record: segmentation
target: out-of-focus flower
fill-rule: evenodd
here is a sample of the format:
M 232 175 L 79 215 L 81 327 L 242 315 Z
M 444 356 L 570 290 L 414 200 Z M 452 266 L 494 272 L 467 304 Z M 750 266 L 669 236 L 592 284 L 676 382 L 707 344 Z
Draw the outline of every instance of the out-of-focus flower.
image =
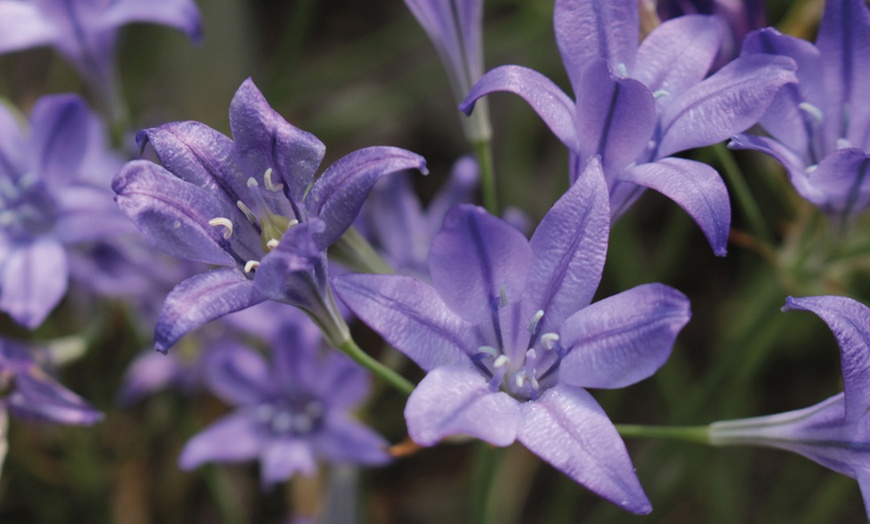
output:
M 73 65 L 99 95 L 115 100 L 117 84 L 115 69 L 115 52 L 119 28 L 129 23 L 146 22 L 165 25 L 182 30 L 195 41 L 199 41 L 201 35 L 200 14 L 193 0 L 28 0 L 0 0 L 0 54 L 45 45 L 53 46 Z
M 233 140 L 199 122 L 174 122 L 139 132 L 139 145 L 152 144 L 163 166 L 142 159 L 126 163 L 112 182 L 119 206 L 153 244 L 176 256 L 226 267 L 191 277 L 177 286 L 168 296 L 155 331 L 155 347 L 164 352 L 186 332 L 213 319 L 269 299 L 296 305 L 308 313 L 337 345 L 348 333 L 336 332 L 339 315 L 332 300 L 326 276 L 326 249 L 351 225 L 372 185 L 385 174 L 414 168 L 425 171 L 425 162 L 419 155 L 394 147 L 372 147 L 358 150 L 336 161 L 316 181 L 312 181 L 326 149 L 316 137 L 287 123 L 268 103 L 249 78 L 238 89 L 229 108 Z
M 752 33 L 744 42 L 744 56 L 775 55 L 790 57 L 797 62 L 799 84 L 787 86 L 777 98 L 760 122 L 769 136 L 739 135 L 728 145 L 732 148 L 757 150 L 772 156 L 787 169 L 791 182 L 799 194 L 843 225 L 870 205 L 870 177 L 866 177 L 870 164 L 870 100 L 867 95 L 870 90 L 870 12 L 864 0 L 835 0 L 826 3 L 815 46 L 806 41 L 782 34 L 771 28 Z
M 192 469 L 205 462 L 235 462 L 260 459 L 261 477 L 264 488 L 297 474 L 310 475 L 316 471 L 318 459 L 331 462 L 376 465 L 388 462 L 387 443 L 383 438 L 350 416 L 349 412 L 365 398 L 369 388 L 367 372 L 337 351 L 321 352 L 322 337 L 316 326 L 298 312 L 288 309 L 279 334 L 273 344 L 269 363 L 251 349 L 233 343 L 222 343 L 206 351 L 206 381 L 213 392 L 237 409 L 192 438 L 182 451 L 178 462 L 183 469 Z
M 653 374 L 668 358 L 676 335 L 690 317 L 688 300 L 680 292 L 660 284 L 643 285 L 590 305 L 603 269 L 609 231 L 608 195 L 600 164 L 595 156 L 583 174 L 545 216 L 529 242 L 516 228 L 472 205 L 458 205 L 446 216 L 442 231 L 435 237 L 429 257 L 432 286 L 403 275 L 352 275 L 335 278 L 335 289 L 355 314 L 428 372 L 410 397 L 404 412 L 410 436 L 419 444 L 432 445 L 449 435 L 467 434 L 501 447 L 518 441 L 582 485 L 623 508 L 636 513 L 648 513 L 651 508 L 615 427 L 585 388 L 616 388 L 630 385 Z
M 446 69 L 457 102 L 462 101 L 471 88 L 483 75 L 483 55 L 482 34 L 483 0 L 405 0 L 406 4 L 432 41 Z M 466 137 L 472 142 L 476 142 L 489 139 L 491 134 L 487 104 L 481 104 L 473 118 L 461 120 Z
M 109 150 L 103 125 L 76 95 L 54 95 L 40 99 L 31 112 L 29 126 L 23 126 L 9 108 L 0 104 L 0 309 L 8 313 L 18 322 L 32 329 L 39 326 L 66 293 L 69 273 L 67 247 L 73 244 L 102 240 L 123 232 L 134 232 L 114 203 L 107 181 L 121 163 Z
M 698 223 L 717 255 L 725 255 L 731 213 L 726 187 L 716 171 L 705 164 L 671 156 L 684 150 L 714 144 L 756 123 L 783 84 L 795 81 L 793 60 L 783 57 L 756 54 L 735 60 L 710 77 L 706 77 L 720 46 L 719 24 L 713 17 L 697 15 L 681 17 L 661 24 L 638 46 L 638 8 L 636 0 L 602 2 L 591 0 L 556 0 L 554 17 L 556 38 L 576 98 L 576 102 L 545 76 L 524 66 L 508 65 L 491 70 L 477 83 L 459 108 L 470 114 L 476 100 L 496 91 L 512 92 L 524 98 L 572 153 L 570 175 L 572 183 L 591 156 L 601 155 L 611 197 L 611 214 L 621 216 L 646 188 L 652 188 L 678 203 Z
M 858 480 L 868 514 L 870 519 L 870 418 L 866 409 L 870 402 L 870 308 L 850 298 L 830 296 L 789 298 L 783 310 L 801 310 L 813 312 L 828 324 L 840 347 L 844 392 L 811 407 L 774 415 L 712 423 L 710 427 L 710 440 L 713 445 L 755 445 L 779 448 L 800 454 L 828 468 Z

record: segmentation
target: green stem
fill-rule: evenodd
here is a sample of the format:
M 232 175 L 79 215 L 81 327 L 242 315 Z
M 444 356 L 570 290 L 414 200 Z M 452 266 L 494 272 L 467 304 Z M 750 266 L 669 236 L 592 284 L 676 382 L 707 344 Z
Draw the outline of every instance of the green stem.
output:
M 337 347 L 355 361 L 370 371 L 385 382 L 408 397 L 414 389 L 414 385 L 406 379 L 393 370 L 387 367 L 363 351 L 352 338 L 348 338 Z
M 616 424 L 617 431 L 624 437 L 658 438 L 661 439 L 676 440 L 704 444 L 710 444 L 709 431 L 709 426 L 653 426 L 620 424 Z
M 500 455 L 500 450 L 485 442 L 478 442 L 476 462 L 473 475 L 474 481 L 472 487 L 473 506 L 472 511 L 474 524 L 488 524 L 493 521 L 492 517 L 490 499 L 491 491 Z
M 393 274 L 394 270 L 375 250 L 355 227 L 351 227 L 328 249 L 331 259 L 337 260 L 356 272 L 382 274 Z
M 499 211 L 494 172 L 491 142 L 489 139 L 481 139 L 473 142 L 474 150 L 478 160 L 481 176 L 481 181 L 482 199 L 485 207 L 493 216 L 499 216 Z
M 761 211 L 746 182 L 741 171 L 731 153 L 722 142 L 711 147 L 720 163 L 725 177 L 729 183 L 734 194 L 749 222 L 750 227 L 758 238 L 767 245 L 773 245 L 773 237 L 764 220 Z

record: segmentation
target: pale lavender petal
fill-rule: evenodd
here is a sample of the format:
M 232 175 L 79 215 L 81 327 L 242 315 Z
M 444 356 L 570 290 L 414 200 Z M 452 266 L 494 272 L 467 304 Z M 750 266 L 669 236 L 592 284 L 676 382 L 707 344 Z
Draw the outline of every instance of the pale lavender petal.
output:
M 647 147 L 656 125 L 655 101 L 649 89 L 637 80 L 613 76 L 603 60 L 598 60 L 589 65 L 579 86 L 582 94 L 578 100 L 576 108 L 577 139 L 581 165 L 585 165 L 594 154 L 601 157 L 605 174 L 617 173 L 634 161 Z
M 146 3 L 139 0 L 114 1 L 98 20 L 97 28 L 107 31 L 113 30 L 122 25 L 135 22 L 143 22 L 154 23 L 171 27 L 181 30 L 197 43 L 201 38 L 201 23 L 200 14 L 196 4 L 193 0 L 150 0 Z
M 390 344 L 405 354 L 426 371 L 439 367 L 469 362 L 468 353 L 475 352 L 482 343 L 472 335 L 470 325 L 455 314 L 446 306 L 433 288 L 409 277 L 388 275 L 367 275 L 360 274 L 338 277 L 332 282 L 338 295 L 359 318 L 377 332 Z
M 607 189 L 598 159 L 594 156 L 579 178 L 556 203 L 542 220 L 530 242 L 534 260 L 527 283 L 523 301 L 525 318 L 530 318 L 539 309 L 544 311 L 541 328 L 541 332 L 555 331 L 562 322 L 577 310 L 589 304 L 598 286 L 605 261 L 610 223 L 610 216 Z
M 370 375 L 359 365 L 352 361 L 346 355 L 336 352 L 331 352 L 324 358 L 322 368 L 316 373 L 310 373 L 304 379 L 300 376 L 300 381 L 304 381 L 309 389 L 325 398 L 329 398 L 331 407 L 335 409 L 350 409 L 360 404 L 368 395 L 370 388 Z M 318 345 L 312 345 L 315 349 Z
M 609 389 L 625 387 L 649 377 L 664 364 L 671 352 L 675 338 L 691 316 L 688 298 L 673 288 L 660 284 L 645 284 L 604 299 L 582 309 L 566 320 L 560 331 L 560 343 L 568 352 L 561 362 L 559 380 L 572 386 Z
M 92 115 L 82 99 L 76 95 L 69 94 L 41 97 L 30 114 L 31 132 L 29 148 L 32 168 L 39 174 L 40 179 L 49 184 L 67 184 L 77 178 L 80 164 L 87 146 L 90 121 L 96 117 Z
M 174 355 L 168 355 L 150 350 L 141 354 L 129 365 L 122 381 L 121 389 L 118 395 L 119 402 L 124 405 L 129 405 L 150 394 L 174 385 L 176 379 L 183 370 L 181 365 Z
M 386 452 L 389 444 L 384 438 L 363 424 L 343 415 L 336 414 L 327 420 L 325 431 L 316 439 L 312 443 L 317 453 L 332 462 L 348 462 L 372 465 L 384 464 L 390 460 L 390 456 Z
M 430 238 L 440 230 L 447 212 L 456 204 L 467 203 L 471 202 L 477 189 L 480 175 L 478 162 L 472 156 L 463 156 L 454 163 L 448 179 L 433 197 L 427 208 L 426 217 L 428 224 L 428 230 Z
M 731 219 L 731 209 L 727 189 L 719 174 L 710 166 L 692 160 L 670 157 L 653 162 L 630 167 L 620 174 L 619 180 L 636 184 L 656 190 L 680 205 L 695 221 L 704 233 L 717 256 L 725 256 Z
M 240 270 L 228 268 L 220 268 L 188 278 L 173 289 L 166 298 L 155 329 L 155 349 L 164 353 L 187 332 L 217 318 L 261 302 L 266 299 L 255 288 L 253 283 Z
M 117 194 L 116 201 L 123 212 L 129 217 L 152 244 L 175 256 L 220 265 L 233 265 L 244 260 L 235 260 L 227 250 L 229 243 L 223 236 L 223 229 L 208 224 L 214 218 L 229 216 L 226 206 L 212 192 L 177 178 L 161 166 L 142 160 L 135 160 L 125 164 L 113 180 L 112 188 Z
M 788 82 L 796 82 L 794 61 L 787 57 L 757 54 L 744 56 L 731 62 L 712 76 L 688 90 L 668 107 L 661 116 L 662 136 L 656 158 L 661 158 L 685 150 L 714 144 L 746 129 L 757 122 L 767 109 L 779 89 Z
M 223 342 L 214 347 L 207 348 L 204 356 L 205 362 L 205 380 L 210 390 L 219 397 L 228 403 L 239 406 L 256 404 L 263 399 L 264 393 L 271 384 L 270 377 L 270 371 L 263 357 L 254 351 L 236 343 Z
M 768 137 L 761 137 L 745 134 L 733 136 L 728 146 L 731 149 L 746 149 L 758 151 L 769 155 L 785 167 L 792 183 L 800 195 L 816 205 L 823 205 L 826 196 L 808 181 L 806 170 L 808 166 L 805 160 L 779 142 Z
M 591 491 L 628 511 L 638 514 L 648 514 L 652 508 L 639 482 L 624 444 L 612 423 L 595 400 L 585 390 L 561 384 L 547 390 L 538 400 L 521 404 L 522 420 L 518 440 L 534 453 Z
M 327 227 L 313 236 L 317 244 L 323 250 L 343 234 L 356 218 L 365 198 L 376 181 L 386 175 L 409 169 L 416 169 L 426 174 L 425 160 L 421 156 L 400 148 L 380 146 L 361 149 L 344 156 L 329 167 L 315 182 L 305 200 L 305 206 L 313 216 L 321 217 Z
M 554 23 L 557 42 L 567 72 L 575 91 L 575 96 L 579 99 L 586 95 L 578 87 L 586 67 L 597 59 L 605 59 L 609 67 L 615 70 L 622 64 L 630 72 L 633 68 L 638 47 L 639 31 L 638 7 L 636 0 L 556 0 L 554 11 Z
M 254 276 L 254 283 L 263 297 L 297 306 L 312 313 L 322 306 L 327 292 L 326 258 L 325 251 L 319 249 L 312 238 L 311 230 L 320 226 L 320 221 L 299 224 L 289 229 L 282 237 L 278 246 L 262 258 Z
M 282 182 L 287 186 L 283 189 L 296 204 L 300 203 L 320 164 L 325 153 L 325 146 L 317 137 L 290 124 L 272 108 L 249 77 L 241 85 L 234 96 L 230 106 L 230 121 L 236 150 L 240 162 L 249 176 L 258 176 L 273 168 L 276 182 Z
M 14 387 L 6 399 L 10 412 L 18 418 L 66 424 L 91 425 L 103 419 L 103 414 L 96 410 L 80 397 L 63 386 L 40 369 L 34 365 L 25 371 L 21 371 L 15 375 Z
M 43 236 L 30 242 L 9 246 L 0 263 L 0 310 L 5 311 L 18 322 L 30 329 L 34 329 L 40 325 L 63 297 L 66 292 L 68 284 L 68 271 L 67 256 L 62 245 L 51 237 Z
M 405 410 L 405 416 L 409 434 L 414 442 L 426 446 L 436 445 L 444 437 L 455 435 L 469 435 L 497 446 L 507 446 L 515 441 L 520 423 L 520 404 L 504 392 L 491 392 L 488 381 L 478 370 L 470 366 L 464 367 L 457 366 L 441 367 L 429 372 L 409 397 Z
M 67 244 L 105 239 L 116 234 L 136 231 L 133 223 L 124 217 L 114 200 L 112 192 L 106 186 L 105 188 L 82 184 L 77 184 L 65 187 L 63 191 L 56 194 L 59 209 L 55 226 L 55 234 L 60 241 Z
M 870 176 L 870 155 L 858 148 L 846 148 L 836 150 L 822 159 L 816 168 L 806 174 L 807 183 L 824 195 L 824 203 L 820 206 L 829 213 L 838 213 L 845 217 L 849 217 L 854 214 L 864 210 L 870 205 Z
M 0 0 L 0 54 L 25 49 L 32 47 L 51 44 L 58 38 L 58 28 L 49 19 L 45 18 L 35 4 L 18 0 Z
M 317 470 L 317 464 L 311 444 L 305 439 L 289 438 L 278 438 L 270 440 L 260 454 L 261 468 L 261 482 L 264 487 L 269 487 L 275 484 L 286 480 L 297 473 L 307 476 L 313 475 Z
M 191 470 L 206 462 L 237 462 L 250 460 L 257 457 L 263 442 L 259 429 L 250 414 L 243 412 L 236 412 L 219 420 L 197 434 L 187 442 L 179 457 L 179 467 L 184 470 Z
M 431 237 L 424 219 L 422 207 L 411 182 L 412 172 L 403 172 L 380 180 L 374 187 L 363 210 L 366 226 L 373 237 L 372 243 L 390 264 L 397 272 L 413 274 L 426 271 L 426 263 Z
M 429 265 L 433 285 L 446 305 L 459 316 L 473 324 L 490 323 L 493 314 L 505 302 L 518 302 L 526 285 L 526 276 L 532 261 L 532 253 L 527 240 L 520 232 L 505 222 L 492 216 L 480 207 L 463 204 L 453 208 L 445 218 L 442 230 L 435 236 L 430 250 Z
M 720 32 L 720 23 L 713 16 L 688 15 L 667 21 L 651 32 L 641 44 L 638 50 L 635 68 L 630 71 L 630 76 L 638 80 L 648 87 L 650 91 L 660 93 L 660 104 L 667 106 L 689 88 L 702 81 L 706 76 L 718 53 L 722 39 Z
M 471 114 L 476 100 L 492 93 L 501 91 L 513 93 L 520 96 L 534 109 L 560 141 L 570 150 L 575 150 L 578 146 L 575 130 L 575 104 L 563 91 L 550 80 L 536 71 L 516 65 L 509 65 L 495 68 L 486 73 L 474 86 L 464 101 L 460 104 L 459 109 L 467 114 Z
M 847 297 L 825 296 L 798 298 L 788 297 L 782 311 L 803 310 L 815 313 L 828 325 L 837 340 L 841 353 L 841 364 L 846 405 L 846 420 L 855 421 L 867 415 L 867 407 L 870 403 L 870 360 L 866 357 L 870 351 L 870 310 L 861 303 Z

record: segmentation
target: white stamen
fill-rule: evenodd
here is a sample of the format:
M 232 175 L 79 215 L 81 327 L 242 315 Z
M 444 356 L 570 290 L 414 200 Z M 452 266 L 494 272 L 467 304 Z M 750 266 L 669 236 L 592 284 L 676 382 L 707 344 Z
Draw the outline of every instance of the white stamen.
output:
M 281 192 L 284 186 L 282 183 L 274 184 L 272 180 L 272 168 L 268 168 L 264 174 L 264 184 L 266 189 L 273 192 Z
M 260 262 L 255 260 L 251 260 L 247 261 L 244 267 L 244 272 L 246 273 L 250 273 L 254 271 L 260 266 Z
M 505 307 L 507 304 L 506 288 L 503 285 L 499 287 L 499 303 L 498 307 L 501 308 Z
M 285 411 L 280 411 L 282 412 L 277 413 L 272 420 L 272 428 L 277 432 L 285 432 L 292 427 L 293 421 L 291 415 Z
M 544 310 L 538 310 L 533 316 L 531 321 L 528 327 L 528 331 L 533 334 L 534 334 L 537 329 L 538 325 L 540 321 L 544 315 Z
M 489 346 L 483 345 L 485 346 L 480 346 L 478 349 L 479 352 L 484 353 L 490 356 L 495 359 L 499 356 L 499 351 L 495 348 L 491 346 Z
M 177 220 L 176 219 L 173 223 L 173 229 L 179 229 L 181 226 L 181 222 Z
M 524 370 L 520 370 L 515 376 L 515 383 L 518 389 L 523 387 L 525 383 L 526 375 Z
M 550 332 L 544 334 L 540 336 L 541 343 L 544 348 L 548 350 L 552 350 L 555 343 L 559 341 L 560 337 L 557 333 Z
M 821 122 L 823 118 L 823 113 L 820 108 L 810 103 L 806 102 L 801 102 L 797 107 L 812 116 L 817 123 Z
M 621 77 L 622 78 L 626 78 L 628 77 L 628 73 L 626 65 L 624 63 L 620 63 L 615 67 L 617 76 Z
M 662 98 L 670 96 L 670 94 L 667 90 L 661 89 L 657 90 L 653 93 L 653 95 L 655 100 L 658 100 Z
M 249 177 L 246 182 L 247 186 L 251 188 L 259 187 L 257 180 L 252 177 Z
M 239 199 L 236 203 L 237 207 L 244 213 L 249 222 L 253 224 L 257 223 L 257 218 L 249 208 Z
M 279 240 L 272 238 L 274 239 L 270 239 L 266 244 L 266 247 L 271 250 L 276 248 L 279 244 Z
M 224 227 L 223 237 L 226 239 L 230 239 L 232 235 L 233 231 L 233 225 L 232 221 L 227 218 L 223 217 L 217 217 L 209 220 L 208 224 L 214 227 L 220 226 Z
M 288 221 L 287 228 L 288 230 L 292 227 L 299 224 L 299 222 L 297 219 L 293 219 Z
M 837 149 L 842 149 L 854 147 L 851 141 L 846 138 L 841 138 L 837 139 L 836 145 Z
M 502 354 L 497 358 L 495 359 L 494 364 L 493 363 L 494 368 L 498 368 L 506 366 L 510 361 L 509 357 L 505 356 L 507 355 Z
M 809 175 L 810 174 L 815 171 L 818 167 L 817 163 L 813 165 L 811 165 L 805 168 L 805 174 Z

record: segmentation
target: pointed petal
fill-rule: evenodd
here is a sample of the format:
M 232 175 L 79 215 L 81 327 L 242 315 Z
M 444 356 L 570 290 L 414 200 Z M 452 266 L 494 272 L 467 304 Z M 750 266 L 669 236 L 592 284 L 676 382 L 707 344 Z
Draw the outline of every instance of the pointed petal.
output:
M 501 91 L 513 93 L 523 98 L 538 114 L 561 142 L 570 150 L 577 150 L 577 141 L 574 122 L 575 104 L 562 90 L 546 77 L 536 71 L 521 66 L 509 65 L 495 68 L 486 73 L 474 86 L 464 101 L 460 104 L 459 109 L 467 114 L 471 113 L 477 100 L 492 93 Z
M 13 389 L 6 398 L 10 410 L 14 416 L 18 418 L 66 424 L 83 425 L 90 425 L 102 420 L 103 414 L 96 410 L 83 399 L 63 386 L 36 366 L 32 365 L 25 371 L 21 371 L 15 375 L 15 380 Z
M 608 66 L 614 71 L 621 63 L 629 72 L 633 70 L 638 46 L 639 30 L 638 6 L 636 0 L 557 0 L 554 9 L 554 23 L 557 42 L 567 72 L 578 100 L 585 94 L 578 88 L 585 68 L 597 59 L 605 59 Z
M 664 364 L 671 352 L 676 336 L 691 317 L 688 298 L 677 290 L 661 284 L 645 284 L 604 299 L 580 310 L 565 321 L 560 332 L 560 343 L 568 352 L 562 361 L 559 371 L 559 380 L 573 386 L 593 388 L 620 388 L 633 384 L 650 376 Z
M 253 419 L 250 414 L 243 411 L 238 411 L 219 420 L 197 434 L 187 442 L 179 457 L 179 467 L 184 470 L 191 470 L 206 462 L 238 462 L 251 460 L 257 457 L 263 444 L 263 440 Z
M 630 78 L 619 78 L 612 75 L 603 60 L 598 60 L 588 67 L 579 86 L 583 95 L 578 99 L 576 117 L 578 148 L 581 164 L 585 164 L 593 155 L 601 156 L 605 174 L 617 173 L 634 161 L 647 147 L 656 125 L 656 115 L 655 102 L 648 88 L 638 81 Z
M 116 234 L 136 231 L 134 225 L 123 216 L 114 200 L 113 194 L 108 188 L 82 184 L 76 184 L 64 188 L 62 192 L 56 194 L 59 209 L 55 230 L 55 234 L 63 243 L 68 244 L 105 239 Z
M 758 137 L 746 134 L 734 135 L 728 145 L 729 149 L 746 149 L 758 151 L 769 155 L 782 165 L 788 173 L 791 182 L 801 196 L 813 203 L 820 206 L 824 203 L 825 197 L 822 192 L 809 183 L 806 171 L 808 167 L 806 161 L 782 144 L 768 137 Z
M 10 246 L 0 262 L 0 310 L 4 311 L 21 324 L 30 329 L 34 329 L 40 325 L 63 297 L 66 292 L 68 284 L 68 271 L 67 256 L 62 246 L 55 240 L 49 237 L 40 237 L 29 242 Z
M 397 272 L 407 274 L 427 274 L 426 263 L 431 237 L 425 222 L 421 204 L 411 182 L 412 172 L 402 172 L 380 180 L 374 187 L 362 211 L 367 236 L 375 247 Z
M 427 208 L 426 217 L 428 224 L 429 238 L 433 237 L 442 226 L 445 216 L 454 205 L 465 203 L 471 203 L 479 184 L 480 170 L 477 162 L 472 156 L 463 156 L 454 163 L 448 179 L 433 197 Z
M 26 49 L 32 47 L 51 44 L 58 39 L 58 29 L 49 19 L 45 17 L 33 3 L 16 0 L 1 0 L 0 5 L 0 54 Z
M 526 238 L 509 224 L 488 214 L 483 208 L 464 204 L 455 207 L 446 215 L 442 229 L 433 240 L 429 258 L 430 273 L 434 287 L 446 305 L 459 316 L 473 324 L 491 323 L 495 311 L 506 304 L 501 303 L 506 299 L 508 303 L 519 301 L 526 283 L 526 276 L 532 261 L 532 252 Z
M 313 311 L 321 306 L 327 293 L 326 266 L 326 253 L 315 245 L 311 230 L 320 226 L 320 221 L 315 223 L 307 222 L 296 225 L 284 233 L 278 246 L 261 259 L 254 277 L 254 283 L 262 296 L 299 307 L 308 311 Z
M 305 476 L 312 476 L 317 470 L 317 464 L 312 447 L 307 439 L 289 438 L 278 438 L 268 441 L 261 453 L 261 481 L 264 487 L 268 487 L 288 479 L 295 474 L 299 473 Z
M 610 222 L 607 190 L 598 158 L 594 156 L 579 178 L 556 203 L 542 220 L 530 241 L 534 262 L 530 271 L 523 300 L 525 311 L 522 317 L 528 319 L 539 309 L 545 312 L 542 322 L 541 333 L 556 331 L 563 321 L 579 309 L 590 303 L 600 281 L 606 255 Z
M 119 402 L 124 406 L 128 406 L 148 395 L 175 385 L 176 378 L 184 373 L 184 369 L 178 359 L 173 355 L 168 355 L 153 351 L 146 351 L 135 358 L 128 367 L 124 375 L 118 397 Z
M 150 22 L 175 28 L 185 32 L 194 42 L 199 42 L 201 38 L 201 20 L 199 10 L 193 0 L 151 0 L 146 3 L 136 0 L 114 1 L 100 18 L 99 23 L 100 28 L 107 31 L 115 29 L 122 25 L 137 22 Z
M 870 361 L 867 357 L 870 352 L 870 309 L 857 301 L 846 297 L 824 296 L 798 298 L 788 297 L 782 311 L 801 310 L 813 312 L 827 324 L 837 340 L 841 354 L 841 364 L 846 404 L 846 419 L 853 422 L 866 415 L 867 407 L 870 403 Z
M 668 106 L 661 116 L 662 135 L 656 159 L 689 149 L 713 144 L 745 130 L 758 121 L 767 109 L 779 89 L 787 83 L 796 82 L 794 61 L 787 57 L 768 55 L 747 55 L 734 60 L 707 79 L 691 88 Z
M 560 384 L 547 390 L 538 400 L 521 404 L 523 420 L 517 437 L 527 448 L 586 488 L 626 510 L 638 514 L 648 514 L 652 508 L 639 482 L 623 442 L 613 425 L 596 401 L 585 390 Z
M 155 349 L 164 353 L 187 332 L 217 318 L 266 300 L 255 288 L 253 283 L 238 270 L 233 268 L 220 268 L 188 278 L 173 289 L 165 300 L 155 328 Z
M 370 375 L 359 365 L 352 361 L 343 354 L 336 352 L 330 352 L 323 362 L 323 366 L 314 374 L 310 374 L 306 377 L 309 389 L 316 393 L 322 398 L 329 399 L 329 404 L 334 410 L 349 409 L 358 405 L 368 396 L 370 389 Z
M 270 382 L 270 373 L 262 356 L 252 350 L 235 343 L 219 342 L 217 346 L 208 348 L 204 356 L 205 362 L 205 378 L 210 390 L 222 399 L 228 403 L 239 406 L 256 404 L 262 400 L 264 389 Z
M 123 212 L 128 216 L 151 243 L 174 256 L 220 265 L 233 265 L 237 262 L 223 247 L 228 245 L 219 228 L 209 225 L 209 221 L 218 217 L 228 217 L 227 208 L 207 190 L 177 178 L 160 166 L 144 160 L 135 160 L 125 164 L 113 180 L 112 188 L 117 194 L 116 201 Z
M 807 183 L 824 195 L 824 203 L 821 207 L 824 211 L 838 213 L 845 217 L 849 217 L 866 209 L 870 202 L 870 155 L 858 148 L 845 148 L 836 150 L 823 158 L 816 168 L 810 171 L 806 176 Z
M 720 31 L 721 24 L 714 16 L 688 15 L 666 21 L 650 33 L 644 40 L 638 50 L 635 68 L 629 72 L 631 76 L 644 84 L 652 92 L 663 91 L 661 103 L 667 105 L 688 89 L 704 79 L 718 54 L 722 38 Z
M 249 77 L 241 85 L 234 96 L 230 106 L 230 121 L 235 146 L 239 159 L 245 170 L 250 176 L 261 175 L 268 169 L 273 169 L 275 175 L 280 176 L 280 181 L 286 184 L 285 190 L 291 199 L 297 204 L 301 202 L 306 191 L 325 154 L 325 146 L 317 137 L 290 124 L 272 108 Z
M 377 332 L 390 344 L 405 354 L 424 370 L 430 371 L 435 368 L 469 362 L 468 352 L 475 351 L 481 344 L 471 333 L 470 325 L 458 317 L 446 306 L 433 288 L 409 277 L 388 275 L 367 275 L 360 274 L 338 277 L 332 281 L 338 295 L 359 318 Z
M 656 190 L 680 205 L 695 221 L 704 233 L 717 256 L 725 256 L 731 218 L 731 209 L 727 189 L 719 174 L 710 166 L 692 160 L 670 157 L 653 162 L 632 166 L 621 173 L 618 179 Z
M 317 245 L 323 249 L 330 245 L 343 234 L 356 218 L 364 200 L 376 181 L 383 176 L 408 169 L 417 169 L 426 174 L 425 160 L 421 156 L 403 149 L 391 147 L 369 147 L 350 153 L 332 164 L 314 184 L 306 198 L 305 205 L 311 214 L 324 220 L 326 228 L 314 236 Z
M 80 164 L 87 146 L 88 130 L 91 120 L 95 118 L 90 112 L 82 99 L 76 95 L 69 94 L 41 97 L 30 114 L 31 128 L 30 148 L 31 154 L 31 164 L 40 178 L 49 184 L 67 185 L 78 177 Z
M 385 439 L 371 429 L 359 422 L 342 415 L 334 415 L 329 418 L 323 432 L 312 442 L 318 454 L 333 462 L 346 462 L 373 465 L 383 464 L 389 462 L 390 458 L 386 451 L 389 444 Z
M 503 392 L 491 392 L 486 378 L 477 370 L 469 365 L 441 367 L 429 372 L 409 397 L 405 410 L 405 417 L 410 437 L 418 444 L 426 446 L 436 445 L 444 437 L 455 435 L 469 435 L 497 446 L 506 446 L 514 442 L 520 422 L 520 403 Z

